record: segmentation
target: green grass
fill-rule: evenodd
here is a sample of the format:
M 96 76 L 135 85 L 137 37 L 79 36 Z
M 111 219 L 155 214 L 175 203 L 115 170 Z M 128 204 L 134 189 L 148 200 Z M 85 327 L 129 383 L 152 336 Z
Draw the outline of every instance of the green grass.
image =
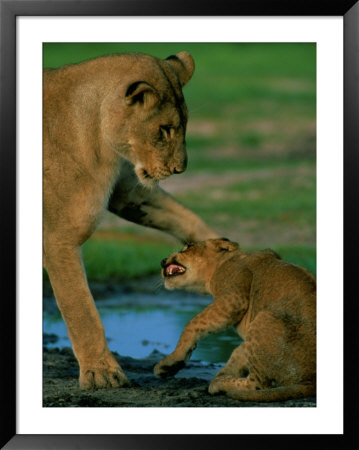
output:
M 165 244 L 139 243 L 135 240 L 121 241 L 90 241 L 84 245 L 83 254 L 87 276 L 90 281 L 103 282 L 119 282 L 160 273 L 160 262 L 172 252 L 180 250 L 181 244 L 175 245 Z M 279 253 L 283 260 L 305 267 L 314 274 L 316 273 L 316 258 L 315 249 L 309 247 L 297 246 L 281 246 L 272 248 Z M 48 282 L 48 275 L 44 269 L 44 279 Z M 250 248 L 249 251 L 260 250 L 257 248 Z
M 238 151 L 239 155 L 223 156 L 222 157 L 220 152 L 217 159 L 216 157 L 203 158 L 204 149 L 196 150 L 192 149 L 189 153 L 188 171 L 195 172 L 210 172 L 214 174 L 221 174 L 232 171 L 240 171 L 268 169 L 281 168 L 291 168 L 295 167 L 299 168 L 305 166 L 310 166 L 315 167 L 315 163 L 311 160 L 307 161 L 306 157 L 298 159 L 296 155 L 291 157 L 270 155 L 267 156 L 259 155 L 252 151 L 250 157 L 247 155 L 240 157 L 240 151 Z M 212 148 L 208 145 L 207 151 Z
M 308 58 L 315 62 L 316 48 L 315 44 L 307 43 L 232 43 L 228 44 L 212 43 L 180 43 L 43 43 L 43 61 L 44 67 L 58 67 L 65 64 L 76 63 L 87 59 L 114 53 L 137 52 L 147 53 L 160 58 L 165 58 L 170 55 L 185 50 L 192 54 L 196 62 L 197 70 L 202 74 L 209 70 L 217 74 L 223 73 L 229 78 L 237 73 L 236 64 L 240 67 L 243 74 L 249 77 L 256 73 L 265 76 L 277 76 L 282 75 L 308 79 L 316 75 L 315 65 L 308 63 Z
M 228 221 L 233 215 L 240 220 L 255 220 L 264 223 L 268 221 L 296 226 L 309 225 L 315 229 L 316 212 L 314 200 L 316 193 L 315 176 L 309 172 L 300 176 L 293 176 L 291 172 L 277 176 L 275 172 L 262 179 L 254 177 L 253 181 L 230 183 L 222 188 L 215 187 L 206 189 L 205 198 L 202 191 L 195 191 L 182 195 L 178 192 L 177 197 L 189 207 L 195 210 L 209 223 L 216 227 L 216 216 L 228 216 Z M 239 178 L 242 171 L 237 170 Z M 252 170 L 253 176 L 258 171 Z
M 187 49 L 194 58 L 196 65 L 194 76 L 184 90 L 189 109 L 193 116 L 210 117 L 222 117 L 223 113 L 233 105 L 236 109 L 240 105 L 239 117 L 247 113 L 248 109 L 255 107 L 256 116 L 261 113 L 258 102 L 269 103 L 273 102 L 290 107 L 294 104 L 300 110 L 310 104 L 312 112 L 315 105 L 315 69 L 316 45 L 308 43 L 298 44 L 277 43 L 249 44 L 245 43 L 231 44 L 205 44 L 189 43 L 157 44 L 105 43 L 101 44 L 81 43 L 74 44 L 48 43 L 43 45 L 43 66 L 55 68 L 65 64 L 79 62 L 91 58 L 115 53 L 136 52 L 146 53 L 163 58 Z M 288 81 L 298 85 L 297 89 L 288 89 Z
M 273 248 L 281 257 L 284 260 L 289 262 L 303 267 L 310 271 L 314 275 L 316 275 L 316 252 L 315 248 L 311 247 L 301 246 L 279 246 Z
M 85 243 L 83 247 L 83 256 L 87 275 L 90 280 L 99 281 L 120 281 L 153 274 L 160 272 L 160 261 L 174 251 L 173 246 L 163 243 L 142 243 L 131 239 L 124 241 L 117 241 L 113 240 L 104 241 L 90 240 Z
M 90 280 L 95 281 L 111 281 L 116 282 L 154 274 L 159 274 L 161 260 L 173 252 L 181 249 L 181 244 L 175 245 L 165 244 L 139 243 L 134 240 L 124 241 L 107 241 L 103 242 L 90 240 L 84 246 L 83 253 L 87 275 Z M 315 249 L 306 247 L 290 246 L 280 246 L 273 249 L 281 255 L 282 259 L 301 266 L 305 267 L 314 274 L 316 273 L 315 258 Z M 257 248 L 253 248 L 249 251 L 258 250 Z
M 153 274 L 160 273 L 160 262 L 172 252 L 180 249 L 180 245 L 176 246 L 166 243 L 138 242 L 136 238 L 124 240 L 106 240 L 90 239 L 83 245 L 82 252 L 85 267 L 88 280 L 100 282 L 119 282 Z M 44 279 L 48 281 L 48 276 L 46 271 L 44 271 Z
M 183 90 L 189 110 L 189 124 L 186 138 L 189 160 L 187 173 L 193 176 L 206 174 L 214 179 L 238 173 L 238 182 L 232 179 L 227 183 L 202 186 L 177 192 L 176 197 L 184 204 L 202 216 L 205 221 L 223 235 L 238 241 L 246 249 L 274 248 L 286 260 L 303 266 L 312 272 L 316 272 L 315 236 L 316 232 L 316 183 L 315 174 L 316 128 L 316 45 L 309 43 L 229 43 L 225 44 L 173 43 L 47 43 L 43 48 L 44 67 L 57 67 L 112 53 L 142 52 L 163 58 L 187 49 L 194 57 L 196 68 L 192 79 Z M 180 247 L 159 239 L 140 242 L 135 238 L 146 233 L 146 229 L 120 223 L 120 231 L 133 231 L 133 238 L 126 241 L 90 239 L 83 247 L 84 260 L 89 280 L 125 280 L 158 272 L 161 259 Z M 268 171 L 267 176 L 259 176 L 262 171 Z

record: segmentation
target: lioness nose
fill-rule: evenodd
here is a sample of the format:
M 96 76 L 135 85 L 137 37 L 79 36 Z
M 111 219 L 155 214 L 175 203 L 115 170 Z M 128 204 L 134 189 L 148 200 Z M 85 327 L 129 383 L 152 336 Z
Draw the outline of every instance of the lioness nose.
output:
M 185 171 L 187 166 L 187 155 L 186 153 L 183 157 L 178 160 L 174 168 L 173 169 L 173 174 L 177 174 L 181 173 Z
M 167 258 L 166 260 L 166 258 L 162 260 L 160 264 L 161 264 L 161 267 L 165 267 L 166 265 Z

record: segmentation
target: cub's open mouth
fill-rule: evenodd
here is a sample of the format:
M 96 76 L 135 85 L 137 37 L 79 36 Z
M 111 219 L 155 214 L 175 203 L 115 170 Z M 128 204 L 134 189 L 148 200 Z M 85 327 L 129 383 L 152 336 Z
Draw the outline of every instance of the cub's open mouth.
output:
M 176 262 L 172 262 L 163 269 L 163 273 L 165 277 L 168 277 L 181 275 L 185 273 L 186 269 L 186 268 Z

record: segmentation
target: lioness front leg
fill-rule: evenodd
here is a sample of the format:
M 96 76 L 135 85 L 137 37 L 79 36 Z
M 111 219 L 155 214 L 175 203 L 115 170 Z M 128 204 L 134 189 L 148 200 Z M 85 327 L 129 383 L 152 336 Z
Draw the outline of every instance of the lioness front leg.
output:
M 150 189 L 137 184 L 130 192 L 124 193 L 119 182 L 114 190 L 109 202 L 108 209 L 112 212 L 127 220 L 146 226 L 158 229 L 172 235 L 185 243 L 190 242 L 218 237 L 196 214 L 183 206 L 161 188 L 157 185 Z
M 45 255 L 45 263 L 59 308 L 66 323 L 69 336 L 73 346 L 73 350 L 78 360 L 80 368 L 80 376 L 79 381 L 81 389 L 92 389 L 96 388 L 125 386 L 130 383 L 122 370 L 109 350 L 106 342 L 103 327 L 85 278 L 79 249 L 65 245 L 55 245 L 47 244 L 44 249 Z
M 235 324 L 239 320 L 238 317 L 243 315 L 240 311 L 236 312 L 223 306 L 222 301 L 214 301 L 195 317 L 186 325 L 174 352 L 164 358 L 155 366 L 154 371 L 155 375 L 163 378 L 168 376 L 173 375 L 183 368 L 190 357 L 198 342 L 201 338 L 208 334 L 218 331 Z

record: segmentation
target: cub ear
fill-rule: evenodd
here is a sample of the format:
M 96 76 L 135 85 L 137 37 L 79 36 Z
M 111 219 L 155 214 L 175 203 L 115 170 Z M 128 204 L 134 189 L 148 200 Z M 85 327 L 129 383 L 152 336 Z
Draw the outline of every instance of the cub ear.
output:
M 153 108 L 159 101 L 159 97 L 155 89 L 145 81 L 138 81 L 133 83 L 128 86 L 126 91 L 125 98 L 126 104 L 130 106 L 137 104 L 142 106 L 147 109 Z
M 166 58 L 166 62 L 172 66 L 175 70 L 177 74 L 182 87 L 190 80 L 193 74 L 195 65 L 194 66 L 194 61 L 191 55 L 188 52 L 184 51 L 176 55 L 172 55 Z
M 268 249 L 264 249 L 263 252 L 264 253 L 274 257 L 274 258 L 281 259 L 281 257 L 278 253 L 271 249 L 267 248 Z
M 225 251 L 230 252 L 238 249 L 239 248 L 239 244 L 235 242 L 233 242 L 225 238 L 220 238 L 222 239 L 215 239 L 214 241 L 217 251 Z

